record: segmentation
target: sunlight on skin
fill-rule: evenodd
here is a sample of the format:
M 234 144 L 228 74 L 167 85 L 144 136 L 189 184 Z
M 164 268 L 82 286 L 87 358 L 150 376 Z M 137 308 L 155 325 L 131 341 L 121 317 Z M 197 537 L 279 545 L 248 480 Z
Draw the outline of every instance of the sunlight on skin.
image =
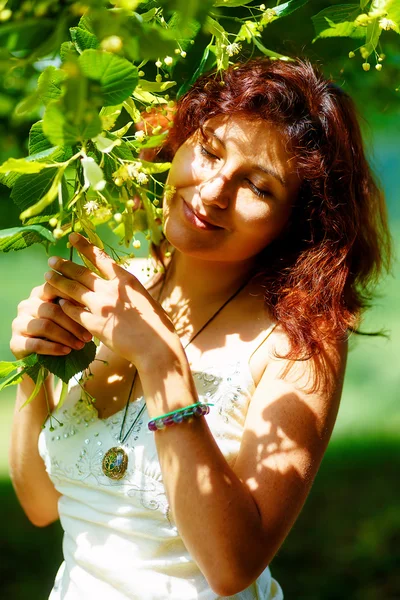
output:
M 121 375 L 113 374 L 107 378 L 107 383 L 110 384 L 117 382 L 119 382 L 123 380 L 123 376 Z

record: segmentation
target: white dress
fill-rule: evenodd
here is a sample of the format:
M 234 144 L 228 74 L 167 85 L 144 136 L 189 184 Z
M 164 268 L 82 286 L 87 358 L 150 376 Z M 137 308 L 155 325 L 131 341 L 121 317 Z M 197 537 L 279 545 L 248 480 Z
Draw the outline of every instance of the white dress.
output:
M 187 550 L 171 517 L 165 492 L 153 433 L 147 429 L 148 415 L 145 410 L 124 446 L 129 456 L 128 469 L 122 480 L 111 480 L 102 473 L 103 454 L 110 448 L 116 446 L 123 415 L 123 410 L 104 420 L 99 419 L 95 410 L 80 400 L 80 386 L 72 385 L 63 407 L 54 413 L 64 423 L 62 428 L 53 420 L 55 431 L 50 431 L 48 420 L 39 437 L 39 449 L 48 473 L 56 488 L 62 495 L 59 501 L 59 514 L 64 533 L 63 546 L 64 560 L 58 572 L 49 600 L 194 600 L 215 600 L 219 597 L 212 590 Z M 200 400 L 214 403 L 210 413 L 205 417 L 221 451 L 229 464 L 233 465 L 239 451 L 248 405 L 254 390 L 254 384 L 247 360 L 239 359 L 222 366 L 213 366 L 192 372 Z M 257 580 L 247 589 L 231 597 L 237 600 L 283 600 L 282 591 L 267 567 Z M 141 398 L 130 405 L 124 431 L 131 425 L 145 401 Z

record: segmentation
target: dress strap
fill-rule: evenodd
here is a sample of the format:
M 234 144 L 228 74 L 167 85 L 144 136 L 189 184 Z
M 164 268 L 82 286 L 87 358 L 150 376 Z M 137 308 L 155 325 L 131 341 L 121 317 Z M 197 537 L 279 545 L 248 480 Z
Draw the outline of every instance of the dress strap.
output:
M 251 353 L 248 359 L 248 364 L 250 363 L 251 359 L 256 351 L 263 345 L 278 325 L 277 321 L 276 323 L 273 323 L 269 326 L 265 335 L 261 341 Z

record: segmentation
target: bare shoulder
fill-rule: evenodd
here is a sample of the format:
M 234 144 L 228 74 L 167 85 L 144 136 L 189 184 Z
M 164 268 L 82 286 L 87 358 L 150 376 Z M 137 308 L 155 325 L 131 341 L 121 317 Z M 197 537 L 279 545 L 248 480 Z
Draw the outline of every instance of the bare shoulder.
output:
M 327 342 L 322 353 L 315 359 L 291 361 L 276 357 L 288 352 L 288 340 L 281 327 L 277 326 L 267 342 L 265 369 L 253 395 L 247 415 L 241 448 L 234 469 L 236 473 L 248 487 L 260 512 L 266 539 L 266 565 L 271 560 L 288 533 L 298 515 L 309 492 L 332 433 L 339 406 L 345 371 L 348 344 L 344 341 Z

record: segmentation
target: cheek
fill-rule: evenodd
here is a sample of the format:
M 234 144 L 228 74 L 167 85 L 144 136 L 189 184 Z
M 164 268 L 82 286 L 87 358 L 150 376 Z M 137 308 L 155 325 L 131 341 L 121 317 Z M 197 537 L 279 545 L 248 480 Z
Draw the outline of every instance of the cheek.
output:
M 262 239 L 265 237 L 272 238 L 279 234 L 288 221 L 291 211 L 286 207 L 274 205 L 272 201 L 258 202 L 252 203 L 248 203 L 243 207 L 242 214 L 242 221 L 245 228 L 250 232 L 252 236 Z
M 194 173 L 193 165 L 195 161 L 195 154 L 193 148 L 184 144 L 178 149 L 178 150 L 173 159 L 169 173 L 167 183 L 178 188 L 187 187 L 193 184 Z

